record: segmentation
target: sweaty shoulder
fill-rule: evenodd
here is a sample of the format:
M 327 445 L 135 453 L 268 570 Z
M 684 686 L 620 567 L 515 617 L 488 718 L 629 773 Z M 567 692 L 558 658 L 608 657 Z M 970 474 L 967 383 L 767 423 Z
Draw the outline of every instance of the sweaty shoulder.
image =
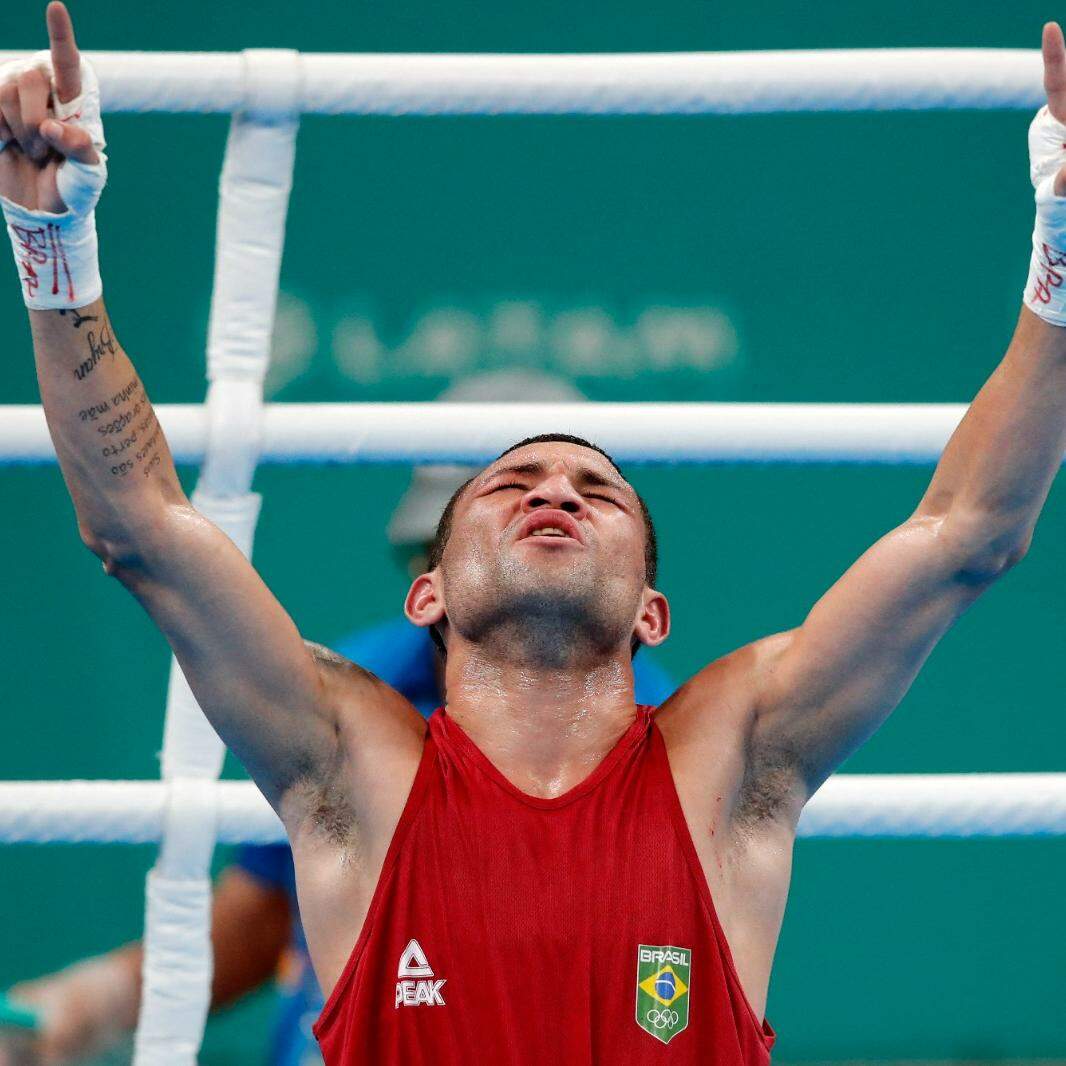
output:
M 760 641 L 742 647 L 711 662 L 688 680 L 662 705 L 656 717 L 671 752 L 710 741 L 719 742 L 724 734 L 745 730 L 750 723 L 756 704 L 759 674 L 765 667 L 765 642 Z
M 342 749 L 350 748 L 355 756 L 367 745 L 387 745 L 420 753 L 425 734 L 425 720 L 402 694 L 371 672 L 324 646 L 308 642 L 308 646 L 318 666 L 323 683 L 325 697 L 336 710 L 338 735 Z
M 678 690 L 661 708 L 656 718 L 663 735 L 677 787 L 698 807 L 723 802 L 731 822 L 757 820 L 776 815 L 778 801 L 784 804 L 787 796 L 774 793 L 773 753 L 762 751 L 758 726 L 759 700 L 791 635 L 783 632 L 751 643 L 710 663 Z
M 405 697 L 368 671 L 322 645 L 306 642 L 318 667 L 324 702 L 332 709 L 337 742 L 331 763 L 292 788 L 283 807 L 283 817 L 291 836 L 294 831 L 328 836 L 334 843 L 343 843 L 356 827 L 373 833 L 376 824 L 393 822 L 393 807 L 402 807 L 423 751 L 427 729 L 425 720 Z

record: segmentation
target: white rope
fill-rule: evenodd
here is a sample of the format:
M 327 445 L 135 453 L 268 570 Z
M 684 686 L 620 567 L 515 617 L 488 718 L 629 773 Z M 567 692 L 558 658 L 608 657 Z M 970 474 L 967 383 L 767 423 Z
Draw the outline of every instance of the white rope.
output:
M 801 837 L 941 837 L 1066 835 L 1066 773 L 975 773 L 971 774 L 887 774 L 883 775 L 837 774 L 828 781 L 805 808 L 799 827 Z
M 978 774 L 838 774 L 828 781 L 806 807 L 798 831 L 802 837 L 859 837 L 940 838 L 1066 835 L 1066 773 L 982 773 Z M 152 843 L 160 839 L 170 788 L 163 782 L 65 781 L 65 782 L 0 782 L 0 843 Z M 217 816 L 218 841 L 225 843 L 273 843 L 285 840 L 282 824 L 253 784 L 246 782 L 220 782 L 207 785 Z
M 961 404 L 615 403 L 547 404 L 321 403 L 265 405 L 259 426 L 261 463 L 486 462 L 520 438 L 546 431 L 572 432 L 597 442 L 620 461 L 684 463 L 733 462 L 934 463 L 967 408 Z M 0 405 L 0 463 L 54 463 L 55 455 L 39 405 Z M 200 405 L 159 405 L 155 407 L 178 462 L 190 463 L 202 460 L 208 433 L 206 410 Z
M 160 842 L 171 788 L 163 781 L 68 781 L 49 782 L 0 782 L 0 843 L 48 844 L 71 843 L 147 844 Z M 248 782 L 211 782 L 210 787 L 216 812 L 217 840 L 222 843 L 275 843 L 285 839 L 280 821 L 256 787 Z
M 964 404 L 671 403 L 501 404 L 381 403 L 265 404 L 259 425 L 261 463 L 278 463 L 487 462 L 520 438 L 547 431 L 571 432 L 597 442 L 622 463 L 934 463 L 967 409 Z M 0 405 L 0 466 L 13 463 L 55 463 L 55 455 L 41 407 L 34 405 Z M 204 406 L 161 404 L 156 409 L 178 463 L 194 463 L 202 460 L 209 429 Z
M 1043 100 L 1039 51 L 1015 49 L 870 49 L 856 50 L 702 53 L 534 54 L 299 54 L 303 83 L 297 102 L 299 112 L 322 114 L 435 115 L 446 114 L 639 114 L 754 113 L 778 111 L 853 111 L 946 108 L 1036 108 Z M 103 106 L 108 112 L 231 112 L 249 108 L 266 114 L 277 105 L 248 83 L 239 53 L 86 52 L 99 71 Z M 0 53 L 0 60 L 30 53 Z

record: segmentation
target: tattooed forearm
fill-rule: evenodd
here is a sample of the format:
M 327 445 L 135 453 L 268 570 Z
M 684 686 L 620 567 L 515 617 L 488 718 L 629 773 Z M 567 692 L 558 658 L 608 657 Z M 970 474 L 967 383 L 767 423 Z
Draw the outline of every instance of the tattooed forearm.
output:
M 99 402 L 77 412 L 81 421 L 95 421 L 103 415 L 124 405 L 138 390 L 143 396 L 143 388 L 138 377 L 133 376 L 124 387 L 110 397 L 103 399 Z
M 106 320 L 97 331 L 87 329 L 86 336 L 88 355 L 74 370 L 73 374 L 77 380 L 84 380 L 96 367 L 105 354 L 113 359 L 116 354 L 116 345 L 108 322 Z
M 161 442 L 161 429 L 141 382 L 135 375 L 121 390 L 77 412 L 81 421 L 97 423 L 94 428 L 104 440 L 100 450 L 103 457 L 110 461 L 110 471 L 113 476 L 124 477 L 139 467 L 146 478 L 160 463 L 159 446 Z
M 161 428 L 152 413 L 152 422 L 155 427 L 135 456 L 135 460 L 140 468 L 143 476 L 148 478 L 161 462 L 161 456 L 159 452 L 159 446 L 162 436 Z
M 72 492 L 82 527 L 104 537 L 126 536 L 130 531 L 122 529 L 127 511 L 138 518 L 162 499 L 179 499 L 182 490 L 164 434 L 136 368 L 131 363 L 101 298 L 75 310 L 31 311 L 30 320 L 41 394 L 59 461 Z

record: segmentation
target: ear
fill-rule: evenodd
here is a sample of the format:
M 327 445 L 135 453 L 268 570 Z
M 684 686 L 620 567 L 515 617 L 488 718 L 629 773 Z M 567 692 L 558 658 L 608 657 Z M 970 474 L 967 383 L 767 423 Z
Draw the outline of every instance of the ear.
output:
M 435 571 L 419 575 L 413 582 L 405 600 L 405 615 L 414 624 L 421 627 L 428 627 L 440 623 L 445 617 L 445 609 L 442 589 L 439 584 L 439 574 Z
M 636 637 L 642 644 L 653 647 L 663 643 L 669 634 L 670 628 L 670 611 L 667 598 L 660 592 L 646 587 L 643 594 L 641 608 L 636 621 L 634 633 Z

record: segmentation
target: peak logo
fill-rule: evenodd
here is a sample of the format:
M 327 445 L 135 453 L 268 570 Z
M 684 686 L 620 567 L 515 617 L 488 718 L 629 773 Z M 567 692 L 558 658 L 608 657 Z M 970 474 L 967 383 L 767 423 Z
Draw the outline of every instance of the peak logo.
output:
M 402 1007 L 446 1005 L 442 993 L 446 979 L 436 979 L 425 953 L 417 939 L 412 939 L 408 943 L 401 955 L 398 966 L 394 1008 Z

